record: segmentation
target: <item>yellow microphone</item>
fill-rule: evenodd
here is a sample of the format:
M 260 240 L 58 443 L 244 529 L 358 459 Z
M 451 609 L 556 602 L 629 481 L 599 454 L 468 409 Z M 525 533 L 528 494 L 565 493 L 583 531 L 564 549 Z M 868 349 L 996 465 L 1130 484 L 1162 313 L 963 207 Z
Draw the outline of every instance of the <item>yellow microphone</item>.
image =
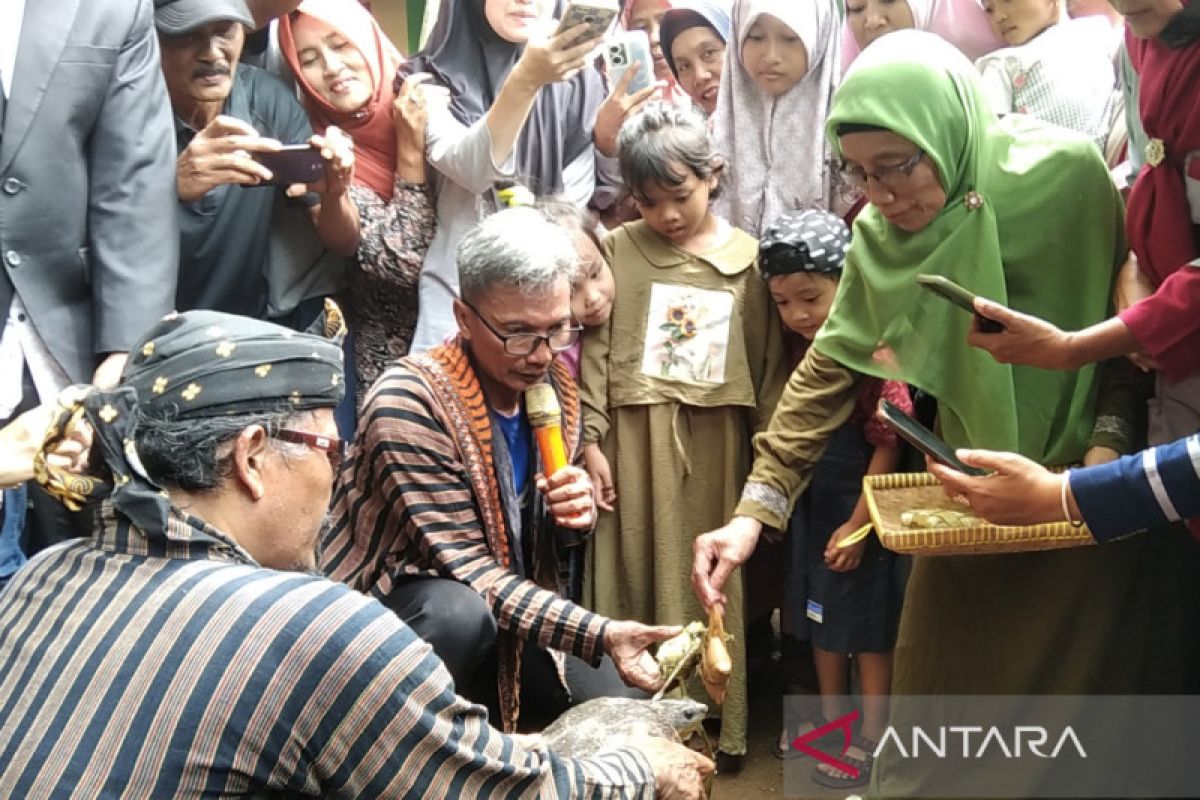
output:
M 537 441 L 545 476 L 548 478 L 569 464 L 561 430 L 561 408 L 553 387 L 547 383 L 540 383 L 532 386 L 525 390 L 526 414 Z

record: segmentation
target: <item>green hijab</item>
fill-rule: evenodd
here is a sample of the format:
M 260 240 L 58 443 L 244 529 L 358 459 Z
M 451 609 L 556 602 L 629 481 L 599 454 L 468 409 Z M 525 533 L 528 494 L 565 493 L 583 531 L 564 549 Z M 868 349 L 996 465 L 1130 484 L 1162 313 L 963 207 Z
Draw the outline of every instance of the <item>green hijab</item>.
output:
M 997 121 L 984 98 L 977 71 L 965 57 L 934 34 L 909 29 L 882 37 L 857 59 L 834 98 L 826 132 L 840 150 L 836 129 L 844 123 L 868 124 L 895 132 L 922 148 L 937 168 L 948 201 L 928 227 L 911 234 L 892 225 L 871 205 L 855 220 L 854 237 L 831 314 L 813 346 L 854 371 L 908 382 L 938 398 L 941 430 L 949 444 L 1015 451 L 1044 463 L 1061 464 L 1079 460 L 1085 452 L 1093 423 L 1096 383 L 1096 367 L 1069 372 L 1003 365 L 965 342 L 972 315 L 918 287 L 919 274 L 943 275 L 976 293 L 1050 321 L 1065 330 L 1077 330 L 1107 318 L 1114 276 L 1125 255 L 1122 201 L 1095 146 L 1084 137 L 1017 114 Z

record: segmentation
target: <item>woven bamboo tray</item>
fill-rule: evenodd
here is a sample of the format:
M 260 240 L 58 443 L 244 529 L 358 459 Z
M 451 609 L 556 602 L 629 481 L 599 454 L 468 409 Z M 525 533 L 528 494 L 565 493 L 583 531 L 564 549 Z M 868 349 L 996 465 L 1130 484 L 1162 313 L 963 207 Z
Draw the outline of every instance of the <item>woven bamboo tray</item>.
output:
M 884 547 L 895 552 L 919 555 L 954 555 L 1011 553 L 1070 548 L 1094 544 L 1094 540 L 1087 527 L 1076 528 L 1065 522 L 1024 526 L 1004 526 L 985 524 L 972 527 L 942 528 L 921 528 L 905 526 L 901 521 L 901 513 L 913 510 L 953 509 L 960 512 L 969 510 L 948 497 L 933 475 L 926 473 L 898 473 L 882 475 L 868 475 L 863 478 L 864 493 L 874 527 Z

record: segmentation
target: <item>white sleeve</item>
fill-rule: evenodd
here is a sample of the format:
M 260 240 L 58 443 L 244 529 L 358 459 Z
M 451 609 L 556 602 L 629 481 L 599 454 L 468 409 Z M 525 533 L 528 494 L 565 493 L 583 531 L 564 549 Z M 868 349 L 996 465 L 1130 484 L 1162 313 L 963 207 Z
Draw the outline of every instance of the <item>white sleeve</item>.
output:
M 503 164 L 497 165 L 492 162 L 490 131 L 486 124 L 486 116 L 482 117 L 469 127 L 465 126 L 455 118 L 447 107 L 430 113 L 426 133 L 426 156 L 430 165 L 445 177 L 471 194 L 478 194 L 492 187 L 495 181 L 514 177 L 516 167 L 515 153 L 511 153 Z

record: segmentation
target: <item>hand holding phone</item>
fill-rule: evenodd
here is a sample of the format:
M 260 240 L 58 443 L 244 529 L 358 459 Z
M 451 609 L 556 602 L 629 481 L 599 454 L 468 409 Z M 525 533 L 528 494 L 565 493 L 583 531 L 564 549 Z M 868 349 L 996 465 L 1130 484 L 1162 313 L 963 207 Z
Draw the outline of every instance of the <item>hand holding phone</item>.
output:
M 653 69 L 653 59 L 647 34 L 640 30 L 633 30 L 605 40 L 603 47 L 603 54 L 610 85 L 617 85 L 628 71 L 635 70 L 635 74 L 627 85 L 626 94 L 632 95 L 654 86 L 656 81 Z
M 321 180 L 325 166 L 325 160 L 319 150 L 313 144 L 304 144 L 284 145 L 276 151 L 254 153 L 252 158 L 271 172 L 271 178 L 264 184 L 287 187 L 296 184 L 311 184 Z
M 976 295 L 949 279 L 939 275 L 918 275 L 916 280 L 921 287 L 965 310 L 975 315 L 978 329 L 984 333 L 998 333 L 1006 330 L 1001 323 L 978 314 L 974 306 Z
M 967 465 L 958 458 L 951 447 L 916 420 L 887 400 L 882 400 L 878 413 L 884 423 L 906 441 L 923 453 L 938 462 L 971 476 L 983 476 L 989 474 L 987 471 Z
M 600 38 L 606 33 L 619 12 L 619 8 L 615 0 L 574 0 L 566 8 L 555 32 L 555 36 L 579 25 L 587 25 L 585 33 L 569 43 L 570 46 Z

